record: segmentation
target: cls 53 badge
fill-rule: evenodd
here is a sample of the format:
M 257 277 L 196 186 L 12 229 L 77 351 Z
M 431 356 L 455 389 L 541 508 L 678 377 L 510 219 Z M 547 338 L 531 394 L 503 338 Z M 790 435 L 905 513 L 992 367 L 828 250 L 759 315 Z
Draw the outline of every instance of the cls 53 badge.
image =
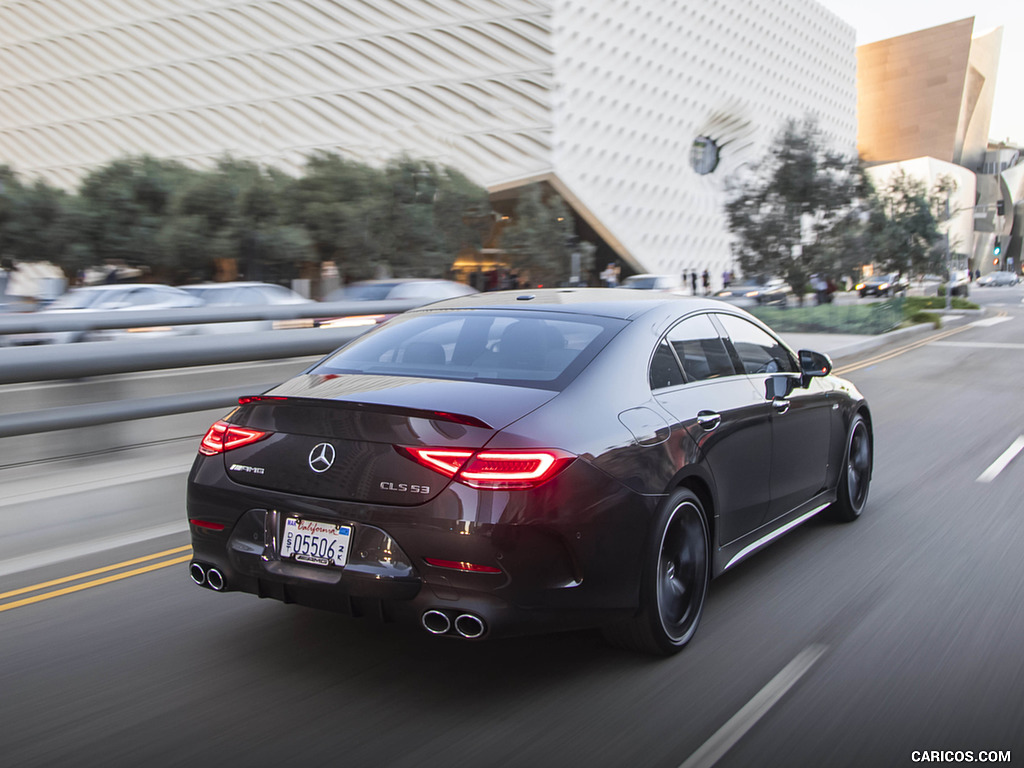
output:
M 430 486 L 400 483 L 396 483 L 388 481 L 383 481 L 379 484 L 381 489 L 387 491 L 427 494 L 430 493 Z

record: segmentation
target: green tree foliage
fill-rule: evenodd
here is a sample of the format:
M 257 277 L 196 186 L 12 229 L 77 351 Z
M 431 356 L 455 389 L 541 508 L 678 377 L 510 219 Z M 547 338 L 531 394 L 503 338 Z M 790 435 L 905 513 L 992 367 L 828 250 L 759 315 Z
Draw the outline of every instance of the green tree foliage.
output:
M 726 211 L 730 229 L 735 238 L 733 251 L 744 273 L 749 276 L 781 276 L 802 297 L 812 273 L 834 269 L 848 258 L 855 246 L 859 203 L 869 189 L 859 162 L 825 147 L 814 121 L 788 122 L 764 159 L 745 176 L 731 186 Z
M 25 185 L 9 167 L 0 165 L 0 255 L 7 260 L 29 261 L 44 260 L 57 264 L 72 272 L 86 263 L 86 256 L 80 242 L 83 222 L 77 197 L 39 181 Z
M 179 163 L 145 156 L 124 158 L 97 169 L 85 176 L 76 195 L 39 182 L 27 185 L 7 166 L 0 166 L 0 257 L 11 260 L 51 260 L 73 275 L 84 267 L 111 262 L 146 268 L 158 279 L 177 281 L 212 278 L 217 259 L 233 259 L 245 278 L 278 281 L 295 276 L 300 262 L 334 261 L 347 279 L 369 277 L 380 271 L 401 275 L 444 276 L 461 248 L 479 247 L 491 221 L 488 193 L 455 170 L 404 157 L 378 169 L 328 152 L 312 156 L 302 177 L 297 179 L 271 168 L 225 156 L 210 170 L 191 169 Z
M 924 182 L 909 175 L 901 169 L 890 177 L 878 190 L 873 202 L 869 223 L 870 245 L 874 263 L 883 271 L 914 275 L 939 271 L 944 255 L 944 237 L 940 229 L 940 222 L 949 218 L 947 203 L 949 194 L 955 190 L 955 180 L 943 176 L 929 191 Z
M 511 225 L 504 229 L 501 236 L 501 246 L 506 253 L 511 268 L 519 272 L 521 277 L 528 272 L 530 281 L 533 285 L 556 286 L 570 277 L 574 227 L 570 212 L 561 197 L 553 193 L 545 200 L 541 184 L 533 184 L 523 189 L 516 206 Z

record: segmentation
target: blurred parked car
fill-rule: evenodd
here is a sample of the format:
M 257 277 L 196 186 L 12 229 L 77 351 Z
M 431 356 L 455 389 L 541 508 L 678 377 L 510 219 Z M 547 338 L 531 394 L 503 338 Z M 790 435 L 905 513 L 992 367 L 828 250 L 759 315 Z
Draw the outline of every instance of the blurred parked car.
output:
M 872 276 L 854 286 L 861 298 L 868 296 L 884 297 L 906 294 L 909 287 L 909 280 L 897 273 L 892 273 Z
M 732 285 L 715 293 L 714 298 L 726 301 L 740 307 L 763 306 L 776 306 L 783 307 L 787 306 L 792 290 L 786 282 L 778 278 L 772 278 L 763 283 L 755 281 L 747 283 Z
M 431 302 L 454 297 L 478 293 L 477 290 L 465 284 L 450 280 L 418 278 L 397 278 L 393 279 L 358 281 L 341 287 L 325 296 L 324 301 L 370 301 L 393 300 L 422 300 L 424 304 Z
M 113 284 L 78 288 L 68 291 L 38 313 L 47 315 L 89 312 L 155 310 L 202 306 L 202 300 L 174 287 L 158 284 L 139 283 L 135 284 Z M 173 327 L 164 326 L 123 329 L 66 331 L 12 335 L 7 338 L 7 343 L 12 346 L 64 343 L 141 337 L 149 334 L 164 335 L 177 335 L 190 332 L 187 327 Z
M 663 274 L 645 274 L 631 275 L 625 279 L 619 287 L 630 289 L 663 291 L 683 293 L 684 285 L 681 275 Z
M 440 300 L 478 293 L 477 289 L 459 282 L 441 279 L 417 278 L 395 278 L 389 279 L 357 281 L 334 290 L 324 297 L 324 302 L 351 301 L 413 300 L 425 304 Z M 391 318 L 394 314 L 378 314 L 376 315 L 354 315 L 322 320 L 316 324 L 320 327 L 330 327 L 374 325 Z
M 315 302 L 284 286 L 260 282 L 225 282 L 181 286 L 182 290 L 202 300 L 206 306 L 246 306 L 311 304 Z M 313 319 L 297 319 L 295 320 L 260 320 L 204 324 L 195 328 L 198 333 L 232 333 L 299 327 L 312 327 Z
M 1015 285 L 1019 282 L 1019 278 L 1015 273 L 1006 271 L 994 271 L 979 278 L 976 283 L 980 286 L 998 286 Z

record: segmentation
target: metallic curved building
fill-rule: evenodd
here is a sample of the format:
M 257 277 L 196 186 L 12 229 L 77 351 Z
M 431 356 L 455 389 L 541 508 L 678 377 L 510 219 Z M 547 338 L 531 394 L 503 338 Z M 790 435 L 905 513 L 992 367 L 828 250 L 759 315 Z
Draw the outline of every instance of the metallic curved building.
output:
M 69 187 L 91 168 L 126 154 L 148 153 L 201 166 L 228 152 L 298 172 L 310 150 L 325 149 L 375 163 L 403 152 L 456 166 L 497 194 L 540 179 L 562 193 L 582 220 L 636 270 L 662 272 L 707 268 L 716 276 L 731 263 L 722 206 L 726 180 L 739 166 L 758 160 L 785 119 L 813 115 L 829 143 L 852 154 L 857 139 L 855 30 L 812 0 L 705 0 L 640 0 L 604 3 L 575 0 L 81 0 L 6 0 L 0 4 L 0 162 Z

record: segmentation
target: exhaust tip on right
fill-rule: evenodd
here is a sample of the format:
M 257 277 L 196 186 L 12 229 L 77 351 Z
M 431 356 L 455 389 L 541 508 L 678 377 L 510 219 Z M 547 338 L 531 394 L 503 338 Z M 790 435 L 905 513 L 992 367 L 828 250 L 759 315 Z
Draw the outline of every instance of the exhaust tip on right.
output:
M 225 586 L 225 580 L 223 575 L 217 568 L 210 568 L 207 572 L 207 582 L 210 588 L 219 592 L 224 590 Z
M 462 614 L 455 619 L 455 628 L 459 635 L 468 639 L 475 639 L 481 637 L 486 631 L 486 626 L 483 620 L 479 617 L 472 614 Z

